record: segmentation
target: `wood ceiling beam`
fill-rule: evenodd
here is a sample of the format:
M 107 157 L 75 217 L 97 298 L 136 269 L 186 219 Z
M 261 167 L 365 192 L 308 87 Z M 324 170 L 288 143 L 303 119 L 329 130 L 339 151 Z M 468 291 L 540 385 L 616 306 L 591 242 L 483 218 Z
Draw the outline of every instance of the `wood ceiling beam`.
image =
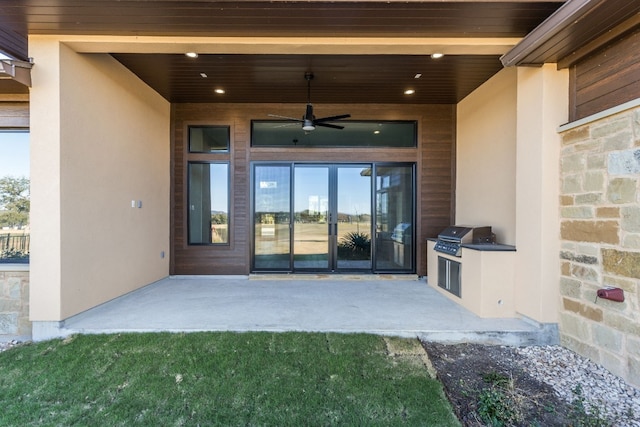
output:
M 35 37 L 54 37 L 79 53 L 152 53 L 179 54 L 192 51 L 201 54 L 297 54 L 394 55 L 427 55 L 437 52 L 447 55 L 501 55 L 507 52 L 521 40 L 520 38 L 409 38 L 402 37 L 390 38 L 386 37 L 374 38 L 314 37 L 164 37 L 151 36 L 147 37 L 124 36 L 31 36 Z

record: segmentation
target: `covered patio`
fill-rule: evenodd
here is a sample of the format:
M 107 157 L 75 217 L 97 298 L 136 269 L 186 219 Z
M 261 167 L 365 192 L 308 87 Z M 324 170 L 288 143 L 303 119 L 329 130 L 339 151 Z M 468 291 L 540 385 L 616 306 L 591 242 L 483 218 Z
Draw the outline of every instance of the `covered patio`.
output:
M 517 318 L 491 319 L 479 317 L 451 301 L 429 286 L 426 279 L 415 276 L 301 275 L 246 276 L 175 276 L 166 278 L 70 318 L 63 322 L 58 332 L 62 335 L 85 333 L 153 332 L 160 331 L 183 332 L 206 331 L 296 331 L 381 334 L 408 337 L 418 337 L 439 342 L 471 342 L 512 345 L 558 344 L 557 328 Z

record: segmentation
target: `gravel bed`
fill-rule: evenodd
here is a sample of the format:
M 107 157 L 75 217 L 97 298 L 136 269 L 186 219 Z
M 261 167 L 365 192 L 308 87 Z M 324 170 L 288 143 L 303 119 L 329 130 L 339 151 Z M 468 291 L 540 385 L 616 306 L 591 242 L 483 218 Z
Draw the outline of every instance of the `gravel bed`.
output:
M 20 344 L 20 342 L 16 340 L 12 340 L 10 341 L 0 341 L 0 352 L 16 346 Z
M 533 346 L 516 348 L 516 353 L 522 357 L 517 360 L 522 368 L 535 378 L 551 386 L 559 397 L 569 403 L 582 396 L 585 409 L 588 413 L 604 416 L 616 426 L 640 427 L 640 391 L 591 361 L 569 350 L 559 346 Z M 582 390 L 579 396 L 575 392 L 577 385 Z

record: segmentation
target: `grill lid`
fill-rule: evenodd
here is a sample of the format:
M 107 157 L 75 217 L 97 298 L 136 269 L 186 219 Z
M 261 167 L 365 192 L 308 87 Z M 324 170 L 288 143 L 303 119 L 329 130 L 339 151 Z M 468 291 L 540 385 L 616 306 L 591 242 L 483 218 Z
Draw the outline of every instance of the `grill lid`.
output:
M 449 226 L 442 231 L 438 236 L 438 239 L 444 241 L 460 243 L 466 243 L 470 242 L 473 234 L 473 227 L 467 226 Z
M 461 251 L 462 245 L 470 243 L 475 239 L 486 239 L 492 235 L 490 226 L 477 227 L 469 226 L 449 226 L 438 235 L 438 239 L 434 247 L 436 251 L 459 257 L 461 256 Z

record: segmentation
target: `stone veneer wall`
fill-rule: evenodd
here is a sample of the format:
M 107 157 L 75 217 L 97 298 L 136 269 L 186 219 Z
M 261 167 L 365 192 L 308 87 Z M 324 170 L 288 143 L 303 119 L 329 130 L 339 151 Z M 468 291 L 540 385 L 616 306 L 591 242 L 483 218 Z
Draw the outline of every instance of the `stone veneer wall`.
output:
M 28 267 L 22 268 L 3 267 L 0 263 L 0 337 L 9 338 L 28 339 L 31 335 L 31 323 L 29 320 L 29 272 Z
M 640 386 L 640 106 L 635 102 L 635 107 L 609 115 L 562 132 L 561 173 L 561 229 L 560 332 L 563 345 L 587 357 L 636 386 Z M 618 287 L 624 290 L 625 302 L 616 302 L 596 298 L 597 289 L 609 286 Z

